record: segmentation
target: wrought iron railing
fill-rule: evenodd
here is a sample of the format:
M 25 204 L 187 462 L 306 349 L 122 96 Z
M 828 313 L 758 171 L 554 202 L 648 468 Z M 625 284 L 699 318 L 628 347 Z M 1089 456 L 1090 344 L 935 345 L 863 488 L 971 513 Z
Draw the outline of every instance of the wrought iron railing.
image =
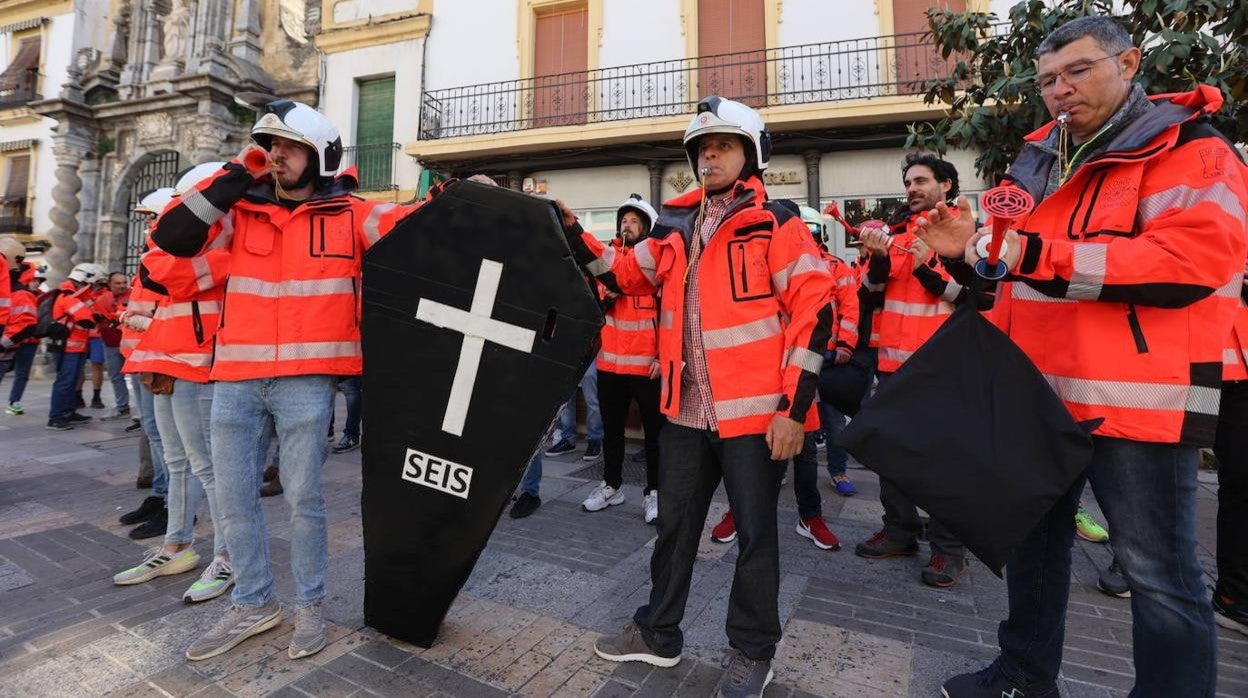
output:
M 9 233 L 22 233 L 29 234 L 33 232 L 32 218 L 26 217 L 0 217 L 0 234 Z
M 0 109 L 6 109 L 23 106 L 30 102 L 42 100 L 42 96 L 36 90 L 38 75 L 36 71 L 26 71 L 15 83 L 9 83 L 0 88 Z
M 923 94 L 925 81 L 950 75 L 957 56 L 945 59 L 923 32 L 801 45 L 756 51 L 598 69 L 590 71 L 426 91 L 422 98 L 419 138 L 423 140 L 691 113 L 700 98 L 715 95 L 736 99 L 756 107 Z
M 395 168 L 396 156 L 400 147 L 400 143 L 382 143 L 351 146 L 343 148 L 343 167 L 356 166 L 359 179 L 359 189 L 363 191 L 392 190 L 397 188 L 395 181 Z

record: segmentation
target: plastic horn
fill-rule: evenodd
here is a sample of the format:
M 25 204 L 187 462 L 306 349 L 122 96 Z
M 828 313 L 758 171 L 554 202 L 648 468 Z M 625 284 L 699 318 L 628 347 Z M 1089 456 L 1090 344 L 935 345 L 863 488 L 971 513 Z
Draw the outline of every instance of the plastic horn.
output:
M 252 173 L 269 171 L 274 168 L 270 164 L 267 152 L 258 148 L 253 148 L 248 151 L 242 164 L 248 171 Z
M 1009 186 L 997 186 L 985 192 L 980 199 L 980 206 L 984 211 L 992 216 L 992 229 L 986 255 L 977 261 L 975 267 L 977 274 L 986 280 L 1000 280 L 1010 271 L 1000 259 L 1005 233 L 1017 218 L 1029 212 L 1034 206 L 1034 199 L 1029 193 L 1019 187 Z

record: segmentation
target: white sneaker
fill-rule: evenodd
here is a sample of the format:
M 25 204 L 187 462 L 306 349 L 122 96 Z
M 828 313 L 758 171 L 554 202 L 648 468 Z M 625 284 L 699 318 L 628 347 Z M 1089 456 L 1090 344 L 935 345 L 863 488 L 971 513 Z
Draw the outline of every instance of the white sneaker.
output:
M 622 491 L 616 489 L 603 482 L 592 491 L 582 505 L 583 509 L 588 512 L 594 512 L 602 510 L 610 506 L 619 505 L 625 503 L 625 497 Z
M 199 556 L 191 547 L 177 553 L 165 553 L 162 547 L 158 546 L 147 551 L 141 564 L 114 575 L 113 583 L 117 585 L 130 585 L 144 583 L 156 577 L 179 574 L 192 570 L 196 567 L 199 561 Z
M 183 602 L 192 603 L 209 600 L 225 593 L 235 582 L 234 573 L 229 562 L 219 557 L 215 557 L 210 565 L 204 570 L 199 579 L 190 586 L 183 596 Z
M 654 523 L 658 517 L 658 490 L 654 490 L 644 496 L 643 500 L 644 516 L 645 523 L 650 524 Z

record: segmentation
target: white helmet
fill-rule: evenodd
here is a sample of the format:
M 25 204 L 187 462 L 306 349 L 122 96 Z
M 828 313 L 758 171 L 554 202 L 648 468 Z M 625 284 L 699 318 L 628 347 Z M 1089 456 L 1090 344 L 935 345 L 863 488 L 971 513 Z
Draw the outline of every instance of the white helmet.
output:
M 316 154 L 319 167 L 319 176 L 334 177 L 340 169 L 343 148 L 339 131 L 326 117 L 308 105 L 284 99 L 268 103 L 264 108 L 264 112 L 251 131 L 252 139 L 263 148 L 270 151 L 273 136 L 279 136 L 305 144 Z
M 172 196 L 181 196 L 194 187 L 200 182 L 218 172 L 227 163 L 218 161 L 195 165 L 181 175 L 172 190 Z
M 134 209 L 134 213 L 145 214 L 151 214 L 158 215 L 162 213 L 172 198 L 174 192 L 173 188 L 167 187 L 163 187 L 154 190 L 143 196 Z
M 105 270 L 100 265 L 93 263 L 81 263 L 73 267 L 67 278 L 81 283 L 88 284 L 102 283 L 107 278 Z
M 7 269 L 16 269 L 19 262 L 19 258 L 23 258 L 26 253 L 24 245 L 14 237 L 5 235 L 7 236 L 0 237 L 0 254 L 6 258 Z
M 642 215 L 646 218 L 646 232 L 651 231 L 657 221 L 658 215 L 654 208 L 638 194 L 632 193 L 625 202 L 618 207 L 616 218 L 616 231 L 619 232 L 622 217 L 626 211 L 632 210 Z
M 741 103 L 723 98 L 713 96 L 705 98 L 698 103 L 696 112 L 684 133 L 683 141 L 690 166 L 696 173 L 698 157 L 695 140 L 706 134 L 721 133 L 733 134 L 745 137 L 754 146 L 757 169 L 761 172 L 767 168 L 771 151 L 771 140 L 764 123 L 756 111 Z

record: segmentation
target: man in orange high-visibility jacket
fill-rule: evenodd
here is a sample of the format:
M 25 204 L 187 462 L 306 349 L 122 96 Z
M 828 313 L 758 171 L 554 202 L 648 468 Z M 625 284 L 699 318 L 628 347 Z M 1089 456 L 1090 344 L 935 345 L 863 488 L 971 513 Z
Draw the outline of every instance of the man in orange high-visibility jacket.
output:
M 652 589 L 649 600 L 620 635 L 600 639 L 595 648 L 599 656 L 614 661 L 641 661 L 670 668 L 679 661 L 684 640 L 680 628 L 699 542 L 711 498 L 722 476 L 739 532 L 739 552 L 726 625 L 731 648 L 724 692 L 759 696 L 772 675 L 770 665 L 781 634 L 777 602 L 779 570 L 776 517 L 783 462 L 800 451 L 806 431 L 819 427 L 815 400 L 820 372 L 833 327 L 832 279 L 811 236 L 794 211 L 768 201 L 761 177 L 770 156 L 770 138 L 758 113 L 740 103 L 713 97 L 702 100 L 683 137 L 689 163 L 701 175 L 702 187 L 665 203 L 651 235 L 631 249 L 608 248 L 583 231 L 565 206 L 564 227 L 576 260 L 611 290 L 647 296 L 661 290 L 659 338 L 661 409 L 668 419 L 660 434 L 660 491 L 658 536 L 651 562 Z
M 15 373 L 13 386 L 10 392 L 9 404 L 6 411 L 13 416 L 25 413 L 20 403 L 39 341 L 33 335 L 37 322 L 37 309 L 36 296 L 29 289 L 32 284 L 35 272 L 33 264 L 22 261 L 7 272 L 12 287 L 8 321 L 0 331 L 0 382 L 9 370 Z
M 337 128 L 311 106 L 280 99 L 267 105 L 252 131 L 253 144 L 215 174 L 184 193 L 163 212 L 152 233 L 153 242 L 172 255 L 200 259 L 223 238 L 229 251 L 229 277 L 225 288 L 210 377 L 214 381 L 211 444 L 218 508 L 235 574 L 234 604 L 215 626 L 186 649 L 187 659 L 202 660 L 228 651 L 246 638 L 279 626 L 284 616 L 275 595 L 267 548 L 268 534 L 259 502 L 260 464 L 274 424 L 280 445 L 285 496 L 292 509 L 291 567 L 294 575 L 296 621 L 287 655 L 295 659 L 318 653 L 326 643 L 322 605 L 327 564 L 327 529 L 320 474 L 329 450 L 326 441 L 337 379 L 361 373 L 359 297 L 362 254 L 415 207 L 363 200 L 350 194 L 357 184 L 352 170 L 340 175 L 342 144 Z
M 93 308 L 98 289 L 106 280 L 104 269 L 95 263 L 82 263 L 75 266 L 57 291 L 59 295 L 54 299 L 52 314 L 54 321 L 68 326 L 68 335 L 61 347 L 49 349 L 56 358 L 57 373 L 52 390 L 48 430 L 71 430 L 74 425 L 92 419 L 76 412 L 74 408 L 78 386 L 87 362 L 87 346 L 89 330 L 96 325 L 98 315 Z
M 1223 350 L 1231 328 L 1245 267 L 1248 172 L 1235 148 L 1207 122 L 1223 103 L 1218 90 L 1203 84 L 1191 92 L 1150 97 L 1132 82 L 1143 57 L 1124 28 L 1111 17 L 1085 17 L 1059 27 L 1039 45 L 1036 87 L 1054 120 L 1028 136 L 1006 178 L 1035 197 L 1035 207 L 1005 234 L 1005 277 L 992 318 L 1031 359 L 1075 418 L 1093 428 L 1093 456 L 1087 475 L 1112 532 L 1114 549 L 1132 596 L 1135 695 L 1213 696 L 1216 688 L 1217 649 L 1212 610 L 1197 557 L 1195 534 L 1198 448 L 1212 443 L 1217 426 Z M 1078 493 L 1085 484 L 1081 478 L 1052 508 L 1007 564 L 1010 610 L 997 635 L 1003 653 L 987 670 L 951 678 L 943 688 L 949 698 L 1018 693 L 1030 696 L 1057 695 Z M 979 261 L 978 243 L 989 230 L 976 230 L 964 199 L 956 217 L 943 204 L 919 222 L 921 235 L 943 256 Z
M 907 203 L 894 219 L 888 233 L 878 228 L 864 229 L 861 235 L 864 250 L 869 252 L 867 282 L 883 286 L 883 305 L 872 329 L 878 336 L 878 379 L 882 385 L 952 314 L 954 303 L 966 297 L 966 290 L 953 279 L 926 245 L 916 237 L 912 228 L 917 215 L 959 194 L 958 172 L 952 164 L 929 154 L 911 153 L 905 159 L 901 168 Z M 921 520 L 913 502 L 887 479 L 880 481 L 883 528 L 854 549 L 857 555 L 871 559 L 917 555 Z M 933 554 L 919 576 L 924 583 L 936 587 L 951 587 L 965 569 L 965 548 L 935 519 L 927 526 Z

